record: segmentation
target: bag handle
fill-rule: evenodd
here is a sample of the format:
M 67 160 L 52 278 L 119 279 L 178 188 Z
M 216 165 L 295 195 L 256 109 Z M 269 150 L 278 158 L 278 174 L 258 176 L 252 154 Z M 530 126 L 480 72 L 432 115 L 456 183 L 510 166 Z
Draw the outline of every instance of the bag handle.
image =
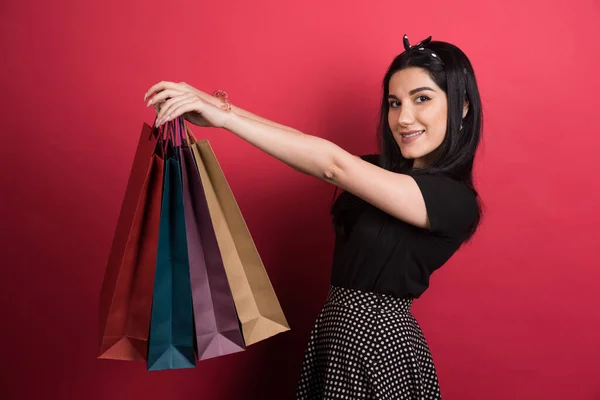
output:
M 194 135 L 191 129 L 182 116 L 173 121 L 168 121 L 158 128 L 158 138 L 163 141 L 163 151 L 170 142 L 175 146 L 181 146 L 189 141 L 190 144 L 194 144 L 197 140 Z
M 160 136 L 163 141 L 162 144 L 163 154 L 167 155 L 167 149 L 170 147 L 177 147 L 176 126 L 176 121 L 169 121 L 164 124 L 159 128 Z
M 180 142 L 179 146 L 184 146 L 184 144 L 187 144 L 187 136 L 184 128 L 185 126 L 185 121 L 182 115 L 177 120 L 177 124 L 176 122 L 178 137 Z
M 190 142 L 190 144 L 193 144 L 198 141 L 197 140 L 193 134 L 193 133 L 190 127 L 186 124 L 185 125 L 184 123 L 187 136 L 189 138 Z

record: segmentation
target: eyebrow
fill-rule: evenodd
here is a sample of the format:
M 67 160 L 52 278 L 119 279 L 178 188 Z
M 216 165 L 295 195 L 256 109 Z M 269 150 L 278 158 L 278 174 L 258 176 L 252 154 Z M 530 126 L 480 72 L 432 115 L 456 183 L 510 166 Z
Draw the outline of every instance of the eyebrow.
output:
M 409 95 L 412 95 L 418 92 L 427 90 L 436 92 L 435 91 L 435 90 L 431 88 L 427 87 L 421 87 L 414 89 L 409 92 Z M 390 99 L 398 99 L 398 97 L 392 94 L 391 94 L 387 96 Z

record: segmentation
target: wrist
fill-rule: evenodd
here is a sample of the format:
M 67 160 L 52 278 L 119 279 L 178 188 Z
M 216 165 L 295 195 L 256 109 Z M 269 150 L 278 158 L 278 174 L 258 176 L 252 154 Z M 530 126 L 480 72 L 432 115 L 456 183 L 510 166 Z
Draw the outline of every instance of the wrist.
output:
M 233 128 L 238 121 L 240 117 L 236 114 L 231 111 L 226 111 L 222 110 L 226 115 L 222 128 L 231 132 L 233 132 Z

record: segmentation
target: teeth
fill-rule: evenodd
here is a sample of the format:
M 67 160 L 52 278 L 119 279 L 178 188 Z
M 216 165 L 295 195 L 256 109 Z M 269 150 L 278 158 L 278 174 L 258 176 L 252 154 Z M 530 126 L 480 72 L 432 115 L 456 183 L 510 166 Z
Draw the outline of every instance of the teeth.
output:
M 416 136 L 417 136 L 424 132 L 423 130 L 412 134 L 404 135 L 406 134 L 402 135 L 402 136 L 406 138 L 410 138 Z

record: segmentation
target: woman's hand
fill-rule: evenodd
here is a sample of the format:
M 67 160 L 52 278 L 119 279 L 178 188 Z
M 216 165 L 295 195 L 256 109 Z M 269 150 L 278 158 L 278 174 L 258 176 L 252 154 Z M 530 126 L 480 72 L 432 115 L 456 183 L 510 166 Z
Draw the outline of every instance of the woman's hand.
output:
M 197 126 L 223 128 L 232 114 L 217 106 L 219 100 L 185 83 L 161 82 L 151 87 L 144 96 L 144 100 L 151 98 L 148 102 L 147 106 L 153 105 L 157 115 L 156 125 L 157 127 L 180 116 L 184 116 L 184 119 Z

